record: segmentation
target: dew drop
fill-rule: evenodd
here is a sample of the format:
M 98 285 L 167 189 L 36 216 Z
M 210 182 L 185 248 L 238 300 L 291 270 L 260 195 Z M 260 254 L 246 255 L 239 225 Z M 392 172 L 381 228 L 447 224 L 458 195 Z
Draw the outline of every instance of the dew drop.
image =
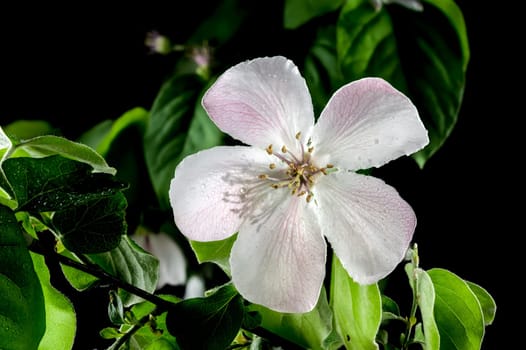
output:
M 239 191 L 241 194 L 245 194 L 247 191 L 245 187 L 241 187 L 239 190 Z

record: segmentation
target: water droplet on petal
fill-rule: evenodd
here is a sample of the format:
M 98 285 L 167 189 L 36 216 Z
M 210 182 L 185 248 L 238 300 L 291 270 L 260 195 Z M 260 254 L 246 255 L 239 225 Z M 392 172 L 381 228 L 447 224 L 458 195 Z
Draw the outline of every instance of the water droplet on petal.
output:
M 245 194 L 247 190 L 246 189 L 245 187 L 241 187 L 239 190 L 239 191 L 241 194 Z

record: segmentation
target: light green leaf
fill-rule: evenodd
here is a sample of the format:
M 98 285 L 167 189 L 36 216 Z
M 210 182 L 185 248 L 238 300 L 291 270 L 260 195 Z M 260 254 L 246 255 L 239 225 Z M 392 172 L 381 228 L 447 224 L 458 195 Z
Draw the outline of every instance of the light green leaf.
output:
M 294 29 L 314 18 L 336 10 L 346 1 L 344 0 L 285 0 L 284 17 L 284 27 L 288 29 Z
M 15 146 L 17 150 L 22 150 L 30 156 L 35 158 L 44 157 L 52 155 L 59 155 L 80 162 L 88 164 L 93 167 L 95 172 L 105 173 L 113 175 L 116 173 L 116 170 L 108 165 L 103 157 L 90 147 L 84 144 L 75 142 L 62 137 L 51 135 L 45 135 L 22 141 Z
M 50 123 L 44 120 L 17 120 L 5 126 L 5 133 L 10 136 L 14 140 L 23 140 L 28 139 L 39 136 L 52 134 L 55 130 Z
M 0 128 L 0 159 L 3 160 L 3 158 L 6 152 L 12 147 L 12 143 L 10 139 L 1 127 Z
M 175 336 L 180 347 L 184 349 L 209 350 L 223 350 L 229 346 L 234 339 L 241 326 L 244 314 L 243 299 L 231 284 L 227 284 L 217 289 L 214 293 L 202 298 L 197 298 L 187 299 L 175 305 L 168 313 L 166 320 L 166 324 L 170 333 Z
M 98 279 L 92 275 L 72 267 L 65 265 L 60 264 L 61 268 L 64 275 L 72 287 L 79 291 L 83 291 L 87 289 L 93 285 Z M 73 254 L 67 250 L 63 250 L 61 254 L 79 263 L 83 263 Z
M 21 230 L 11 209 L 0 204 L 0 318 L 0 349 L 18 350 L 37 349 L 39 343 L 44 334 L 46 326 L 45 306 L 42 288 L 35 270 Z
M 422 318 L 425 350 L 440 350 L 440 336 L 434 316 L 435 294 L 433 283 L 427 272 L 419 268 L 414 269 L 416 281 L 416 295 L 418 304 Z
M 168 195 L 170 183 L 177 165 L 184 157 L 197 151 L 221 144 L 223 134 L 208 117 L 200 104 L 200 94 L 204 86 L 203 82 L 195 75 L 183 75 L 174 77 L 163 85 L 154 103 L 144 137 L 144 146 L 146 162 L 152 183 L 161 207 L 165 209 L 170 207 Z
M 378 346 L 375 340 L 382 320 L 382 304 L 381 295 L 377 284 L 365 285 L 360 285 L 352 280 L 337 257 L 333 254 L 333 260 L 331 274 L 331 283 L 330 304 L 334 313 L 336 329 L 342 338 L 348 350 L 377 350 Z
M 199 263 L 210 262 L 217 264 L 226 274 L 230 276 L 230 266 L 229 262 L 230 254 L 232 247 L 238 235 L 236 234 L 223 240 L 217 241 L 206 242 L 190 241 L 190 244 L 196 256 Z
M 262 327 L 279 336 L 305 348 L 312 349 L 321 349 L 334 350 L 339 348 L 343 343 L 339 336 L 334 334 L 333 325 L 333 315 L 328 303 L 325 288 L 323 288 L 318 302 L 315 308 L 311 312 L 300 314 L 289 314 L 281 313 L 271 310 L 260 305 L 252 304 L 248 309 L 259 312 L 262 318 L 261 328 Z
M 421 167 L 441 147 L 455 126 L 463 95 L 465 83 L 465 76 L 470 54 L 465 25 L 461 11 L 453 0 L 426 1 L 423 12 L 405 11 L 397 11 L 389 12 L 385 7 L 380 11 L 375 11 L 367 0 L 349 0 L 343 8 L 338 22 L 337 41 L 338 54 L 345 79 L 354 80 L 367 76 L 380 76 L 408 95 L 415 104 L 429 133 L 430 145 L 412 156 Z
M 497 307 L 495 301 L 491 295 L 485 289 L 478 285 L 472 282 L 466 281 L 466 282 L 477 298 L 480 304 L 483 313 L 485 325 L 487 326 L 492 324 L 494 320 L 496 312 Z
M 113 141 L 127 128 L 133 126 L 137 126 L 142 129 L 145 128 L 149 115 L 148 111 L 140 107 L 136 107 L 126 112 L 115 121 L 105 120 L 86 132 L 80 137 L 79 141 L 93 148 L 100 154 L 104 156 L 107 154 Z
M 90 259 L 108 273 L 126 282 L 151 293 L 155 291 L 159 274 L 159 263 L 157 259 L 137 245 L 126 235 L 124 235 L 118 246 L 109 252 L 89 255 Z M 120 289 L 119 293 L 125 308 L 143 300 Z
M 443 269 L 435 268 L 428 271 L 429 276 L 434 286 L 436 297 L 434 311 L 435 320 L 440 334 L 440 343 L 441 349 L 456 350 L 480 350 L 484 333 L 484 319 L 480 304 L 476 296 L 466 282 L 453 273 Z
M 73 348 L 77 325 L 75 313 L 73 306 L 69 300 L 52 286 L 50 280 L 50 273 L 43 256 L 37 254 L 31 253 L 31 257 L 42 287 L 44 297 L 45 305 L 46 325 L 48 325 L 38 348 L 40 350 L 71 349 Z

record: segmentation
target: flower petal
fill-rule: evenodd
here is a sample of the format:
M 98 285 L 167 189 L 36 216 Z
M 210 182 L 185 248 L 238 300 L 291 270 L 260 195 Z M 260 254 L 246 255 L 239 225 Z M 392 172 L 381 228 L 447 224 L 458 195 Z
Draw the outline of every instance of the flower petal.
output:
M 269 211 L 267 216 L 263 220 L 246 222 L 241 227 L 236 241 L 232 249 L 230 261 L 233 283 L 244 298 L 254 303 L 259 304 L 280 312 L 302 313 L 312 310 L 317 303 L 325 274 L 326 250 L 326 244 L 316 220 L 315 216 L 307 206 L 306 200 L 290 194 L 286 189 L 281 189 L 276 197 L 276 203 L 274 207 L 268 207 Z
M 314 123 L 314 119 L 312 103 L 306 83 L 293 62 L 281 56 L 261 58 L 241 63 L 229 69 L 223 74 L 219 78 L 203 97 L 203 106 L 213 121 L 222 131 L 247 144 L 265 148 L 270 144 L 280 148 L 285 145 L 290 149 L 299 153 L 298 143 L 294 136 L 300 130 L 305 137 L 310 132 Z
M 403 155 L 409 155 L 424 147 L 429 141 L 426 130 L 418 115 L 416 108 L 408 98 L 385 81 L 378 78 L 365 78 L 346 85 L 339 89 L 332 97 L 323 111 L 314 129 L 312 138 L 314 146 L 315 157 L 322 162 L 328 162 L 347 169 L 356 170 L 380 166 Z
M 400 262 L 404 257 L 414 232 L 416 224 L 416 218 L 411 206 L 401 198 L 396 190 L 379 179 L 346 171 L 340 171 L 320 178 L 315 185 L 315 198 L 319 208 L 317 212 L 321 228 L 343 265 L 353 279 L 360 284 L 371 284 L 388 275 Z
M 149 252 L 159 260 L 159 277 L 157 285 L 157 289 L 161 288 L 165 285 L 171 285 L 175 286 L 185 284 L 186 282 L 186 268 L 187 266 L 186 259 L 181 248 L 176 243 L 168 234 L 162 232 L 157 234 L 137 234 L 132 236 L 136 243 L 144 249 Z
M 258 178 L 260 174 L 268 172 L 268 166 L 272 160 L 266 151 L 244 146 L 221 146 L 199 152 L 186 158 L 177 166 L 174 177 L 171 182 L 169 194 L 175 222 L 180 231 L 189 239 L 200 241 L 207 241 L 220 240 L 228 237 L 237 232 L 241 223 L 251 210 L 251 206 L 261 200 L 272 188 L 264 181 Z

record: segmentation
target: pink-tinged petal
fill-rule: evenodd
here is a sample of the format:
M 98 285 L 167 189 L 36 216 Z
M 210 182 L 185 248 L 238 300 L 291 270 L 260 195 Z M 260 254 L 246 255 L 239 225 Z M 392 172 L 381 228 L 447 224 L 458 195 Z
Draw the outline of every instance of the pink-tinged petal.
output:
M 416 224 L 416 217 L 410 205 L 401 198 L 396 190 L 379 179 L 346 171 L 340 171 L 320 178 L 317 182 L 314 189 L 314 197 L 318 206 L 317 212 L 321 228 L 344 267 L 353 279 L 360 284 L 371 284 L 388 275 L 403 259 L 413 235 Z
M 181 232 L 189 239 L 200 241 L 211 241 L 224 239 L 238 231 L 239 227 L 245 216 L 249 214 L 252 206 L 260 200 L 260 196 L 271 190 L 269 183 L 258 178 L 259 174 L 267 173 L 272 159 L 264 150 L 243 146 L 221 146 L 199 152 L 186 158 L 177 166 L 174 177 L 171 182 L 169 193 L 170 201 L 173 211 L 175 223 Z
M 339 167 L 355 170 L 380 166 L 403 155 L 409 155 L 423 148 L 429 142 L 427 131 L 420 119 L 416 108 L 408 98 L 384 80 L 379 78 L 365 78 L 346 85 L 336 91 L 327 104 L 314 128 L 312 139 L 314 147 L 315 156 L 321 163 L 326 162 L 334 164 Z
M 159 261 L 159 277 L 157 285 L 157 289 L 161 288 L 165 285 L 181 285 L 186 283 L 187 276 L 186 272 L 187 262 L 182 250 L 170 236 L 165 233 L 160 233 L 156 234 L 153 233 L 149 234 L 138 234 L 131 236 L 137 244 L 157 258 Z
M 222 131 L 247 144 L 265 148 L 270 144 L 278 149 L 285 145 L 290 149 L 299 153 L 298 142 L 294 136 L 300 131 L 306 137 L 311 130 L 314 123 L 314 118 L 311 98 L 305 81 L 298 69 L 293 62 L 281 56 L 261 58 L 241 63 L 229 69 L 219 77 L 203 98 L 203 106 L 213 121 Z
M 290 195 L 289 191 L 283 190 L 275 190 L 275 205 L 266 207 L 262 212 L 266 214 L 259 219 L 245 222 L 241 227 L 236 241 L 232 249 L 230 261 L 233 283 L 244 298 L 254 303 L 262 305 L 279 312 L 301 313 L 311 311 L 317 303 L 325 274 L 326 250 L 326 245 L 315 216 L 307 205 L 305 199 Z

